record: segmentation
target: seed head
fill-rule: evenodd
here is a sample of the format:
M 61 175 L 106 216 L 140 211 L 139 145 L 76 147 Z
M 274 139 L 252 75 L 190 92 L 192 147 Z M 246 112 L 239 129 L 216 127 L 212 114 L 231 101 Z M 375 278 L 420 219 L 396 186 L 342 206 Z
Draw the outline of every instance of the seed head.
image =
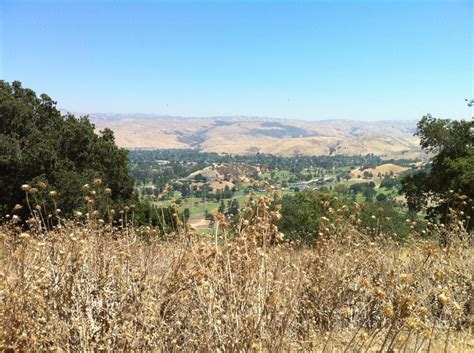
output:
M 401 274 L 400 277 L 400 281 L 403 283 L 407 283 L 411 281 L 412 281 L 413 277 L 413 275 L 411 274 Z
M 441 281 L 445 276 L 443 272 L 438 270 L 438 272 L 437 270 L 434 274 L 434 276 L 437 281 Z
M 438 299 L 440 303 L 445 304 L 447 304 L 448 303 L 450 299 L 449 298 L 446 294 L 442 293 L 438 295 Z
M 410 329 L 417 329 L 419 327 L 420 321 L 418 318 L 414 317 L 408 317 L 406 320 L 406 326 Z
M 360 280 L 360 285 L 362 288 L 366 288 L 369 287 L 369 282 L 367 278 L 363 277 Z
M 343 314 L 346 318 L 350 318 L 352 315 L 352 309 L 350 307 L 346 306 L 343 310 Z
M 21 233 L 19 237 L 22 239 L 29 239 L 30 237 L 31 236 L 27 233 Z
M 386 296 L 383 290 L 378 287 L 374 289 L 374 292 L 373 292 L 376 297 L 380 299 L 385 299 Z
M 420 315 L 422 316 L 426 316 L 428 313 L 429 312 L 427 308 L 425 307 L 421 307 L 419 310 Z
M 393 309 L 391 305 L 385 305 L 383 310 L 384 314 L 387 318 L 392 318 L 394 314 L 394 313 Z

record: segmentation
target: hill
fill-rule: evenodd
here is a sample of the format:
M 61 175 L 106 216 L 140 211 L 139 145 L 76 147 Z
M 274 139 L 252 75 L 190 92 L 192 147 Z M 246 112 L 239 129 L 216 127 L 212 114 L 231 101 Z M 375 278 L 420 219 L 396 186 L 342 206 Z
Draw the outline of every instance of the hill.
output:
M 92 114 L 90 117 L 98 129 L 111 128 L 115 133 L 117 142 L 120 146 L 132 149 L 149 149 L 194 148 L 209 152 L 226 153 L 245 155 L 263 153 L 285 156 L 310 155 L 355 155 L 372 153 L 387 158 L 412 158 L 422 156 L 418 139 L 413 136 L 416 124 L 414 121 L 387 121 L 369 122 L 338 120 L 306 121 L 252 117 L 232 117 L 188 118 L 148 115 L 118 115 Z
M 363 169 L 356 169 L 350 172 L 352 179 L 362 178 L 364 172 L 366 172 L 370 173 L 375 176 L 379 175 L 383 176 L 388 175 L 399 175 L 404 172 L 408 170 L 409 170 L 409 168 L 389 163 L 372 168 Z
M 260 171 L 258 167 L 242 164 L 221 164 L 207 167 L 201 170 L 195 172 L 189 175 L 187 179 L 192 179 L 199 175 L 206 178 L 209 181 L 228 181 L 234 184 L 242 182 L 249 182 L 253 180 L 252 177 Z

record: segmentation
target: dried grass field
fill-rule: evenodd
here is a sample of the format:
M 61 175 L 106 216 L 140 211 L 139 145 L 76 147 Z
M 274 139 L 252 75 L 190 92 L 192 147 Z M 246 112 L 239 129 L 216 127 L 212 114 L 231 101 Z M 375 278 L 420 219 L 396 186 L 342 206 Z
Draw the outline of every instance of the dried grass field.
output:
M 326 210 L 336 217 L 322 225 L 320 239 L 314 247 L 286 243 L 275 225 L 280 213 L 271 195 L 253 199 L 246 207 L 246 214 L 233 236 L 228 230 L 228 220 L 218 214 L 215 237 L 201 238 L 191 230 L 178 227 L 173 234 L 159 235 L 154 229 L 133 226 L 131 221 L 118 227 L 93 217 L 85 218 L 78 214 L 76 220 L 58 219 L 56 226 L 48 227 L 39 209 L 34 211 L 27 230 L 20 228 L 17 219 L 11 219 L 0 226 L 0 348 L 5 351 L 226 351 L 405 352 L 473 352 L 472 330 L 472 245 L 463 225 L 454 219 L 443 227 L 431 225 L 423 235 L 414 224 L 411 239 L 402 245 L 358 225 L 357 213 L 348 215 L 346 208 Z M 445 239 L 441 247 L 439 237 Z

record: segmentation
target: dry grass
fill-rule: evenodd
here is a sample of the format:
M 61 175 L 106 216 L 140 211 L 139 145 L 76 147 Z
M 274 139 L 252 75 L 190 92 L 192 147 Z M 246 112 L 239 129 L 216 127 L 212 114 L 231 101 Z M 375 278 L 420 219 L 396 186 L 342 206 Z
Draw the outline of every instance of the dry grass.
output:
M 398 122 L 394 125 L 384 122 L 324 121 L 276 120 L 272 123 L 281 123 L 292 127 L 301 129 L 315 136 L 307 137 L 274 137 L 263 135 L 254 131 L 282 130 L 279 126 L 271 126 L 265 125 L 270 121 L 254 119 L 249 120 L 245 119 L 228 120 L 225 124 L 218 123 L 221 118 L 179 119 L 168 118 L 164 119 L 104 119 L 91 117 L 98 131 L 108 127 L 114 131 L 117 143 L 120 147 L 131 148 L 200 148 L 205 152 L 228 153 L 244 155 L 252 155 L 258 152 L 288 157 L 300 155 L 312 156 L 317 155 L 329 155 L 333 147 L 336 155 L 363 155 L 371 153 L 389 158 L 426 158 L 425 154 L 421 151 L 418 138 L 412 136 L 412 132 L 407 132 L 407 128 L 415 127 L 413 123 L 404 123 Z M 196 145 L 196 140 L 203 141 Z
M 362 177 L 364 172 L 366 171 L 372 173 L 374 177 L 376 177 L 380 174 L 385 176 L 386 175 L 390 175 L 391 172 L 394 175 L 399 175 L 404 172 L 408 170 L 409 170 L 409 168 L 390 163 L 388 163 L 373 168 L 369 168 L 362 170 L 360 169 L 352 170 L 350 174 L 353 179 L 357 179 Z
M 230 238 L 226 219 L 221 214 L 217 216 L 219 229 L 214 239 L 201 239 L 191 232 L 179 231 L 162 240 L 153 229 L 128 227 L 120 230 L 101 222 L 61 221 L 60 227 L 40 232 L 38 220 L 30 222 L 31 229 L 26 232 L 11 220 L 0 227 L 0 323 L 0 347 L 17 351 L 69 350 L 78 351 L 114 350 L 139 351 L 268 351 L 427 352 L 432 351 L 459 352 L 472 350 L 472 248 L 462 224 L 454 222 L 445 228 L 431 227 L 433 237 L 442 232 L 447 238 L 447 247 L 441 248 L 435 240 L 428 240 L 413 230 L 413 239 L 402 247 L 381 235 L 376 238 L 358 226 L 357 214 L 342 217 L 346 209 L 335 210 L 328 208 L 328 212 L 341 215 L 338 222 L 322 224 L 321 239 L 313 249 L 284 243 L 274 223 L 279 218 L 278 207 L 272 207 L 272 197 L 260 197 L 249 204 L 235 237 Z

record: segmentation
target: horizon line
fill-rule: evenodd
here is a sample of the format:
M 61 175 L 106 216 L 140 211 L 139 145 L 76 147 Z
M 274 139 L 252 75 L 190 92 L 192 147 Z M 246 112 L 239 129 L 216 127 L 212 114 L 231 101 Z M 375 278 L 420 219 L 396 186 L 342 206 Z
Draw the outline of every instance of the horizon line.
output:
M 135 120 L 144 119 L 155 119 L 159 120 L 166 119 L 194 120 L 205 119 L 235 119 L 268 120 L 296 121 L 309 122 L 327 122 L 331 121 L 346 122 L 412 122 L 419 121 L 420 118 L 404 119 L 387 118 L 373 119 L 367 119 L 333 118 L 316 118 L 310 119 L 295 117 L 291 118 L 270 116 L 237 114 L 200 116 L 177 115 L 154 113 L 143 113 L 137 112 L 131 113 L 109 112 L 77 112 L 66 109 L 58 108 L 59 112 L 72 114 L 76 116 L 88 116 L 92 118 L 101 118 L 107 121 L 107 116 L 111 117 L 116 116 L 117 119 L 135 118 Z

